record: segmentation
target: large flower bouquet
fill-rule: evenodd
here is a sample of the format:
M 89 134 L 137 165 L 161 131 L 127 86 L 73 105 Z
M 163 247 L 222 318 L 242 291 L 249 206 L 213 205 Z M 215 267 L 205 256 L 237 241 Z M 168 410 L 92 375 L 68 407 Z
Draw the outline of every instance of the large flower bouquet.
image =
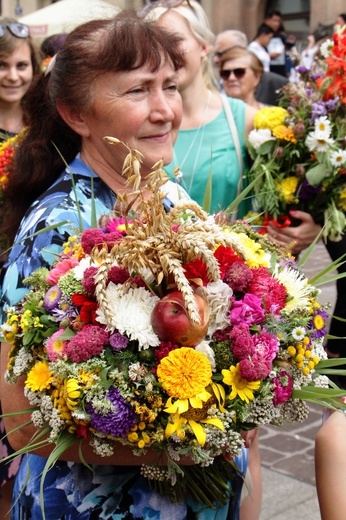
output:
M 311 70 L 298 66 L 298 77 L 296 83 L 288 83 L 282 90 L 282 96 L 279 107 L 265 107 L 256 113 L 254 122 L 255 128 L 249 135 L 249 151 L 254 161 L 250 174 L 251 179 L 262 173 L 261 180 L 255 185 L 255 211 L 261 214 L 264 225 L 271 219 L 277 226 L 295 225 L 290 215 L 290 210 L 300 209 L 311 214 L 316 222 L 323 226 L 323 236 L 337 242 L 345 231 L 346 223 L 345 213 L 346 207 L 346 152 L 345 143 L 346 119 L 346 29 L 340 34 L 335 34 L 333 41 L 329 40 L 322 46 L 320 59 L 316 58 Z
M 136 212 L 133 218 L 113 216 L 103 217 L 100 228 L 85 230 L 79 237 L 71 237 L 51 269 L 40 268 L 25 281 L 30 290 L 22 302 L 8 310 L 7 321 L 2 327 L 4 339 L 12 345 L 6 376 L 7 381 L 14 382 L 23 375 L 25 379 L 25 394 L 33 409 L 30 417 L 38 432 L 22 452 L 37 448 L 46 442 L 56 443 L 50 465 L 63 449 L 79 441 L 88 441 L 98 455 L 107 457 L 122 444 L 130 446 L 135 454 L 142 455 L 150 448 L 157 452 L 157 465 L 143 466 L 142 472 L 161 493 L 167 493 L 173 501 L 180 501 L 190 495 L 195 501 L 210 506 L 225 501 L 230 492 L 228 482 L 236 472 L 232 461 L 243 445 L 241 432 L 262 424 L 280 424 L 304 420 L 309 413 L 306 401 L 315 399 L 329 406 L 341 406 L 337 398 L 342 392 L 328 387 L 328 378 L 323 374 L 328 363 L 323 347 L 326 312 L 317 302 L 319 290 L 309 282 L 298 268 L 294 259 L 242 221 L 233 225 L 218 223 L 191 200 L 182 200 L 167 214 L 164 209 L 160 187 L 167 181 L 159 163 L 149 178 L 147 187 L 153 195 L 145 201 L 135 185 L 133 198 L 123 196 L 120 207 L 130 208 L 136 198 Z M 138 180 L 139 153 L 131 152 L 126 165 L 132 183 Z M 189 456 L 195 465 L 178 464 Z M 42 442 L 43 432 L 50 437 Z

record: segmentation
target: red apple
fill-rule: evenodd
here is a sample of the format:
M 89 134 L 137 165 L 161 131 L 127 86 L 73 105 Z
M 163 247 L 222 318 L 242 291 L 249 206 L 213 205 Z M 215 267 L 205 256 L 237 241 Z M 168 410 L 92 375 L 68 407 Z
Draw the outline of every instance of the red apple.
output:
M 200 323 L 195 323 L 191 321 L 187 313 L 183 296 L 180 291 L 173 291 L 156 303 L 151 316 L 151 321 L 153 329 L 161 341 L 175 343 L 187 347 L 194 347 L 203 340 L 207 332 L 209 323 L 209 310 L 207 302 L 198 294 L 194 294 L 200 318 Z

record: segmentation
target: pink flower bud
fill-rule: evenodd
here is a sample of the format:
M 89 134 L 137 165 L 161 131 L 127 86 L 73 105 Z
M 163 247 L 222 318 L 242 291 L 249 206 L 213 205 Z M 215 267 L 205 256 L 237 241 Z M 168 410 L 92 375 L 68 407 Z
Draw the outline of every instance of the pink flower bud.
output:
M 296 137 L 299 137 L 303 135 L 305 131 L 305 126 L 301 119 L 298 119 L 298 120 L 294 127 L 294 133 Z
M 284 152 L 283 148 L 279 146 L 279 147 L 276 148 L 274 152 L 275 157 L 281 158 L 282 156 L 283 158 Z
M 304 166 L 300 164 L 299 163 L 296 167 L 296 175 L 299 176 L 304 176 L 306 170 Z

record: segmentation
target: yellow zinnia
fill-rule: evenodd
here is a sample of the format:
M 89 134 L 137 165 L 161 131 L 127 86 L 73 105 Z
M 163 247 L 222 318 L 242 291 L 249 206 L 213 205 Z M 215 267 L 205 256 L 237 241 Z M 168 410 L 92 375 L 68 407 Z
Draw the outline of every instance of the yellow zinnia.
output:
M 234 399 L 238 396 L 247 403 L 254 398 L 253 391 L 258 389 L 260 385 L 261 381 L 256 381 L 250 382 L 241 377 L 240 372 L 239 363 L 235 366 L 231 366 L 229 370 L 222 370 L 223 382 L 232 388 L 231 394 L 229 396 L 230 399 Z
M 280 193 L 280 196 L 288 203 L 294 203 L 296 200 L 296 196 L 295 194 L 296 190 L 299 180 L 297 177 L 290 176 L 277 183 L 277 189 Z
M 210 362 L 204 354 L 196 351 L 193 348 L 185 347 L 171 351 L 168 356 L 164 357 L 160 362 L 157 368 L 157 373 L 158 379 L 165 391 L 172 397 L 180 399 L 188 399 L 204 392 L 206 387 L 211 384 L 212 372 Z
M 254 125 L 255 129 L 269 129 L 272 131 L 278 126 L 283 124 L 285 120 L 289 115 L 286 109 L 279 107 L 266 107 L 257 111 L 254 117 Z
M 37 391 L 43 391 L 49 388 L 54 379 L 53 373 L 49 370 L 48 363 L 43 361 L 40 361 L 35 364 L 28 374 L 27 378 L 25 382 L 25 386 L 34 392 Z

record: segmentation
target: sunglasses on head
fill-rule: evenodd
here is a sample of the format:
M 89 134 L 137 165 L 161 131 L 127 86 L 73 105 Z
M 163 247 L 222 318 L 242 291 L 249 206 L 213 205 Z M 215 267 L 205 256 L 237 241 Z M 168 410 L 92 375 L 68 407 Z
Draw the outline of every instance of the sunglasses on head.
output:
M 29 28 L 28 26 L 18 22 L 12 22 L 8 23 L 0 23 L 0 38 L 4 36 L 6 31 L 6 28 L 10 31 L 13 36 L 20 38 L 25 38 L 29 37 Z
M 189 1 L 190 0 L 157 0 L 149 3 L 137 11 L 138 16 L 143 18 L 150 12 L 154 9 L 158 7 L 170 8 L 174 8 L 179 6 L 185 4 L 192 9 L 192 7 Z
M 228 80 L 231 74 L 233 73 L 236 79 L 241 79 L 245 74 L 247 69 L 245 68 L 237 68 L 235 69 L 224 69 L 220 71 L 220 75 L 223 80 Z

